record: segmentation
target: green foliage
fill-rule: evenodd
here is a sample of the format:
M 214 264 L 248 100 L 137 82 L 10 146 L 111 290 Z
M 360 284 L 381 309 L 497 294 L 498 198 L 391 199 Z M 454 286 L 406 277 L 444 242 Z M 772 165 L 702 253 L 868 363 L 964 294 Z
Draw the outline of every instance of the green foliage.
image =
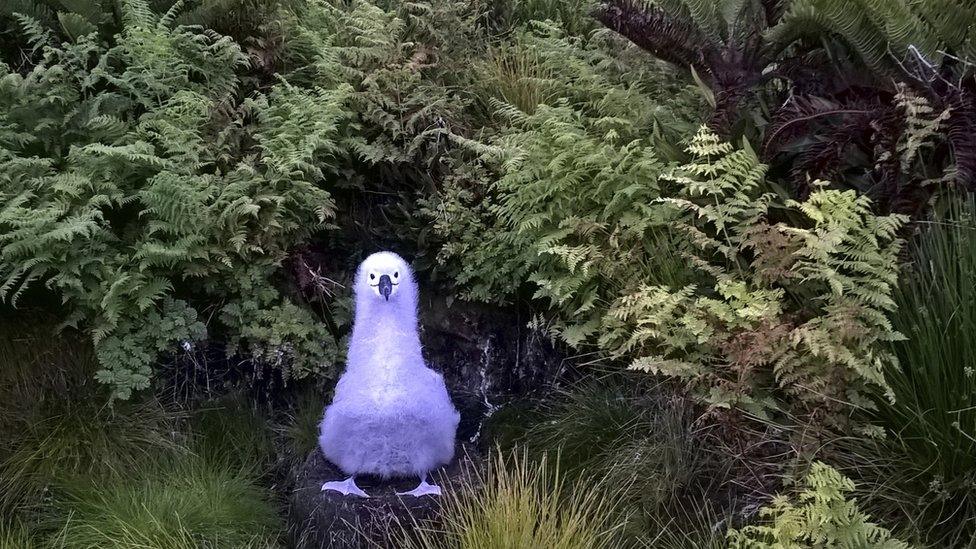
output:
M 660 195 L 655 182 L 672 150 L 666 143 L 684 130 L 693 128 L 698 101 L 665 70 L 621 54 L 621 45 L 603 35 L 586 41 L 570 36 L 551 24 L 537 23 L 530 32 L 519 33 L 514 49 L 496 54 L 516 56 L 517 73 L 500 78 L 496 59 L 481 69 L 487 76 L 479 86 L 480 104 L 490 105 L 503 126 L 498 136 L 477 142 L 452 134 L 452 140 L 479 155 L 481 164 L 461 166 L 444 183 L 442 192 L 422 202 L 425 215 L 433 219 L 435 231 L 444 243 L 437 258 L 470 299 L 505 301 L 529 276 L 538 283 L 539 297 L 548 297 L 567 317 L 580 316 L 573 326 L 558 325 L 554 329 L 576 344 L 593 331 L 594 304 L 619 290 L 616 285 L 628 280 L 642 262 L 659 266 L 665 277 L 682 268 L 656 249 L 667 242 L 668 234 L 655 231 L 664 224 L 651 202 Z M 485 184 L 496 173 L 496 182 Z
M 904 76 L 906 66 L 910 67 L 918 60 L 937 66 L 942 65 L 952 56 L 971 60 L 976 58 L 976 39 L 971 23 L 976 17 L 976 8 L 971 4 L 938 0 L 915 2 L 904 0 L 892 0 L 881 2 L 870 0 L 858 0 L 851 2 L 832 0 L 791 0 L 779 25 L 767 31 L 771 43 L 788 43 L 802 35 L 819 36 L 828 33 L 838 35 L 853 48 L 870 69 L 881 75 Z
M 176 422 L 180 414 L 166 410 L 158 402 L 130 403 L 113 410 L 91 401 L 85 403 L 69 401 L 61 405 L 50 405 L 44 413 L 18 425 L 19 430 L 6 435 L 6 444 L 9 448 L 0 461 L 0 510 L 29 509 L 39 505 L 50 488 L 58 484 L 101 475 L 114 471 L 138 470 L 146 460 L 161 454 L 185 452 L 185 441 L 177 435 Z
M 928 546 L 963 547 L 970 545 L 976 530 L 973 518 L 976 507 L 976 402 L 976 375 L 973 368 L 974 342 L 971 336 L 976 320 L 976 207 L 971 197 L 951 197 L 938 208 L 943 211 L 924 224 L 909 246 L 908 265 L 894 298 L 898 305 L 891 324 L 908 338 L 890 345 L 899 360 L 884 371 L 896 399 L 892 402 L 882 400 L 870 417 L 888 436 L 876 441 L 841 438 L 834 443 L 837 464 L 865 486 L 858 493 L 871 514 L 901 525 Z
M 97 32 L 109 32 L 114 22 L 114 0 L 11 0 L 0 6 L 0 23 L 12 22 L 22 15 L 31 18 L 35 29 L 43 34 L 63 36 L 67 41 L 78 41 L 81 37 Z
M 300 4 L 300 0 L 198 0 L 190 2 L 183 0 L 154 0 L 153 4 L 176 13 L 174 23 L 181 25 L 197 25 L 212 29 L 218 33 L 233 37 L 239 43 L 245 44 L 265 34 L 281 15 L 281 10 Z
M 507 460 L 498 453 L 491 461 L 487 471 L 472 471 L 465 482 L 445 492 L 442 511 L 442 524 L 436 527 L 425 525 L 412 534 L 406 531 L 394 536 L 397 546 L 408 548 L 425 548 L 500 549 L 514 547 L 544 547 L 556 549 L 573 549 L 615 547 L 614 538 L 616 527 L 610 515 L 612 503 L 604 493 L 591 485 L 567 483 L 560 474 L 559 465 L 545 458 L 538 462 L 531 461 L 523 454 Z
M 316 391 L 306 390 L 299 396 L 294 404 L 285 414 L 283 419 L 276 424 L 278 440 L 283 441 L 279 444 L 290 468 L 305 462 L 309 453 L 318 447 L 319 427 L 323 414 L 325 398 Z
M 657 508 L 648 520 L 641 539 L 641 547 L 648 548 L 675 549 L 729 549 L 724 525 L 728 524 L 734 519 L 728 514 L 716 509 L 708 500 L 698 502 L 693 500 L 689 503 L 668 504 Z
M 22 335 L 31 331 L 3 330 L 19 346 L 12 348 L 34 373 L 60 378 L 68 387 L 38 388 L 28 393 L 42 399 L 34 410 L 6 401 L 0 402 L 5 421 L 1 425 L 4 443 L 0 449 L 0 512 L 5 517 L 0 527 L 0 547 L 196 547 L 205 546 L 275 547 L 279 523 L 268 494 L 257 483 L 273 462 L 272 429 L 269 421 L 243 397 L 234 395 L 201 404 L 191 412 L 151 399 L 116 402 L 110 408 L 91 390 L 90 369 L 74 372 L 59 364 L 61 347 L 68 344 L 53 338 L 35 342 Z M 28 381 L 17 381 L 17 387 L 30 386 Z
M 415 167 L 430 163 L 439 143 L 436 130 L 460 121 L 466 102 L 446 80 L 454 72 L 466 74 L 454 54 L 466 46 L 465 28 L 472 26 L 462 3 L 449 1 L 398 3 L 389 9 L 383 3 L 358 0 L 353 2 L 331 1 L 311 3 L 295 14 L 295 35 L 290 42 L 290 55 L 297 68 L 291 79 L 331 88 L 340 83 L 348 83 L 353 89 L 350 100 L 351 107 L 359 116 L 361 133 L 347 144 L 357 159 L 371 164 L 386 163 L 400 164 L 415 163 Z M 457 30 L 449 37 L 443 28 L 454 24 Z
M 566 390 L 546 401 L 538 419 L 531 424 L 522 439 L 522 444 L 536 455 L 558 456 L 562 474 L 575 478 L 587 477 L 606 478 L 608 485 L 617 487 L 616 497 L 634 501 L 637 506 L 650 508 L 667 501 L 697 473 L 696 442 L 691 435 L 691 415 L 689 407 L 680 402 L 667 401 L 655 390 L 641 386 L 627 388 L 635 381 L 622 379 L 614 381 L 591 382 L 587 385 Z
M 0 549 L 25 549 L 37 546 L 37 542 L 30 531 L 27 526 L 19 522 L 6 520 L 0 523 Z
M 73 330 L 55 331 L 58 320 L 36 312 L 28 317 L 0 313 L 0 437 L 8 440 L 51 411 L 51 402 L 58 402 L 85 385 L 97 369 L 97 361 L 89 340 Z M 0 460 L 13 450 L 13 444 L 0 445 Z
M 216 399 L 200 403 L 191 413 L 189 424 L 190 443 L 195 453 L 211 464 L 219 463 L 237 467 L 243 471 L 252 471 L 257 474 L 265 472 L 270 465 L 270 459 L 274 454 L 273 430 L 271 424 L 262 412 L 242 394 L 231 393 Z
M 901 337 L 892 327 L 885 314 L 895 307 L 890 295 L 896 280 L 899 242 L 895 234 L 905 219 L 895 215 L 880 218 L 871 213 L 868 198 L 820 187 L 805 202 L 781 201 L 761 190 L 765 170 L 750 149 L 734 150 L 703 130 L 688 147 L 695 160 L 666 176 L 678 185 L 676 197 L 662 200 L 682 212 L 674 228 L 687 236 L 686 258 L 705 275 L 706 283 L 676 287 L 648 285 L 613 302 L 600 344 L 615 356 L 637 356 L 630 368 L 680 377 L 696 383 L 713 406 L 740 404 L 760 413 L 766 397 L 761 390 L 771 378 L 804 409 L 842 409 L 837 402 L 867 405 L 865 389 L 871 385 L 889 391 L 881 370 L 893 358 L 883 344 Z M 771 223 L 769 209 L 773 207 L 794 212 L 800 223 Z
M 546 399 L 528 420 L 523 416 L 511 419 L 526 428 L 517 441 L 518 447 L 527 450 L 531 456 L 558 460 L 561 472 L 567 479 L 592 485 L 594 490 L 602 490 L 617 503 L 615 511 L 622 523 L 620 543 L 624 546 L 669 547 L 724 547 L 724 530 L 713 527 L 720 522 L 720 512 L 707 503 L 720 483 L 707 480 L 711 477 L 722 478 L 727 462 L 710 452 L 709 442 L 697 433 L 694 424 L 696 408 L 687 400 L 673 395 L 670 388 L 650 386 L 632 374 L 617 375 L 598 381 L 591 381 L 564 390 Z
M 571 346 L 594 345 L 614 358 L 631 362 L 631 368 L 688 380 L 713 407 L 741 406 L 761 415 L 772 403 L 770 389 L 776 386 L 797 403 L 797 412 L 830 411 L 835 420 L 847 412 L 843 404 L 868 405 L 866 389 L 873 387 L 888 391 L 881 368 L 893 359 L 884 344 L 900 337 L 885 316 L 895 306 L 890 295 L 897 276 L 898 230 L 905 218 L 873 215 L 868 198 L 820 187 L 802 204 L 764 191 L 766 169 L 748 146 L 737 150 L 702 129 L 687 148 L 693 160 L 680 166 L 662 160 L 655 146 L 640 137 L 638 129 L 616 118 L 593 119 L 565 104 L 514 117 L 513 130 L 501 137 L 495 147 L 505 152 L 502 177 L 492 186 L 491 206 L 468 206 L 471 197 L 461 190 L 438 213 L 448 216 L 443 226 L 459 238 L 442 250 L 442 257 L 464 256 L 458 281 L 468 283 L 470 297 L 485 299 L 504 294 L 526 279 L 557 313 L 551 330 Z M 795 221 L 774 222 L 770 211 Z
M 846 494 L 854 490 L 854 483 L 830 467 L 820 462 L 815 462 L 805 480 L 806 489 L 800 492 L 793 501 L 784 496 L 777 496 L 770 505 L 760 510 L 760 515 L 769 521 L 769 525 L 752 525 L 729 532 L 730 546 L 737 549 L 812 548 L 828 547 L 894 549 L 909 547 L 906 543 L 893 539 L 887 530 L 868 521 L 869 517 L 859 510 L 855 501 L 846 498 Z
M 335 203 L 321 185 L 349 114 L 345 104 L 351 90 L 348 86 L 301 90 L 281 81 L 264 94 L 253 95 L 228 121 L 220 112 L 221 106 L 235 101 L 239 69 L 247 62 L 237 43 L 209 31 L 169 25 L 168 17 L 156 17 L 144 3 L 132 1 L 122 4 L 123 27 L 111 48 L 87 38 L 57 46 L 43 34 L 34 40 L 44 59 L 24 76 L 0 65 L 0 167 L 0 297 L 14 304 L 28 288 L 41 284 L 58 294 L 66 306 L 65 325 L 83 325 L 92 335 L 102 367 L 97 377 L 112 386 L 117 398 L 148 386 L 153 361 L 178 343 L 203 339 L 207 332 L 191 296 L 233 300 L 241 312 L 226 325 L 261 351 L 251 355 L 275 354 L 280 347 L 319 350 L 308 355 L 290 351 L 288 363 L 273 362 L 294 376 L 329 373 L 335 349 L 321 348 L 331 340 L 309 314 L 294 314 L 296 307 L 270 285 L 271 275 L 290 249 L 335 215 Z M 255 121 L 245 142 L 245 154 L 232 148 L 246 112 Z M 226 291 L 224 284 L 247 277 L 262 297 Z M 256 323 L 243 330 L 240 320 Z M 37 26 L 24 18 L 25 30 Z
M 486 3 L 488 23 L 495 32 L 507 32 L 529 25 L 534 22 L 550 20 L 558 23 L 561 28 L 574 35 L 585 35 L 594 27 L 595 23 L 588 12 L 592 5 L 591 0 L 490 0 Z

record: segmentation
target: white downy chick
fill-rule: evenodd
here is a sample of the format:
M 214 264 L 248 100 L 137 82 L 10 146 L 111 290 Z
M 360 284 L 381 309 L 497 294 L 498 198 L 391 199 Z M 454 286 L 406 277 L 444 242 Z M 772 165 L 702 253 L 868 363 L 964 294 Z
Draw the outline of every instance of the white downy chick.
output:
M 351 477 L 346 480 L 325 483 L 321 489 L 368 497 L 355 483 L 354 476 L 360 474 L 375 474 L 385 478 L 396 476 L 419 476 L 421 485 L 404 495 L 440 494 L 440 489 L 425 482 L 428 472 L 449 462 L 453 456 L 459 415 L 452 403 L 441 375 L 426 366 L 422 357 L 417 318 L 418 290 L 412 271 L 401 257 L 391 252 L 380 252 L 371 255 L 360 265 L 354 281 L 355 314 L 346 368 L 336 387 L 332 404 L 327 407 L 320 428 L 319 442 L 325 456 Z

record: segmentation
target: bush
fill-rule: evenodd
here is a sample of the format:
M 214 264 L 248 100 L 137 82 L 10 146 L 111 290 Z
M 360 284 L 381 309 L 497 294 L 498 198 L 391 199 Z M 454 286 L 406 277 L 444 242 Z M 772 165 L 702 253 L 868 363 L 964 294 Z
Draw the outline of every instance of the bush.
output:
M 838 422 L 849 412 L 848 403 L 863 405 L 876 387 L 891 395 L 881 369 L 892 359 L 884 344 L 901 338 L 885 315 L 895 307 L 891 294 L 897 277 L 900 243 L 896 233 L 906 219 L 901 215 L 875 216 L 868 199 L 853 192 L 828 190 L 822 185 L 803 202 L 777 200 L 776 195 L 763 191 L 765 170 L 747 144 L 738 152 L 703 129 L 688 146 L 694 160 L 664 176 L 678 185 L 674 194 L 660 201 L 675 207 L 674 230 L 684 235 L 684 257 L 704 275 L 702 282 L 681 287 L 647 284 L 618 298 L 608 310 L 599 343 L 614 356 L 635 357 L 630 368 L 689 379 L 713 407 L 741 406 L 758 415 L 765 415 L 771 386 L 779 387 L 792 400 L 788 405 L 797 414 L 817 413 L 826 422 Z M 788 221 L 773 222 L 773 207 Z
M 509 301 L 527 279 L 537 282 L 537 297 L 547 297 L 566 317 L 575 312 L 580 318 L 566 335 L 575 343 L 594 332 L 595 303 L 607 299 L 640 270 L 645 273 L 660 268 L 664 278 L 682 270 L 667 253 L 668 233 L 654 230 L 662 225 L 648 203 L 659 196 L 656 179 L 672 154 L 681 154 L 668 144 L 693 130 L 700 115 L 700 102 L 672 72 L 628 55 L 621 44 L 600 33 L 585 39 L 569 35 L 550 23 L 537 23 L 517 34 L 510 50 L 499 51 L 479 69 L 483 77 L 477 82 L 478 99 L 499 129 L 477 141 L 452 134 L 451 139 L 480 156 L 477 164 L 460 166 L 444 183 L 442 191 L 421 202 L 442 245 L 437 256 L 440 264 L 468 299 L 500 302 Z M 569 327 L 557 323 L 557 333 Z
M 875 216 L 866 197 L 819 187 L 804 203 L 787 200 L 767 191 L 766 168 L 746 144 L 739 151 L 702 128 L 687 148 L 692 160 L 682 165 L 662 161 L 653 145 L 625 132 L 637 129 L 587 117 L 567 105 L 540 108 L 533 115 L 517 117 L 516 129 L 499 140 L 510 156 L 503 165 L 503 175 L 493 187 L 493 205 L 476 210 L 458 203 L 444 210 L 455 215 L 451 221 L 470 222 L 476 227 L 444 226 L 449 230 L 479 236 L 469 244 L 462 238 L 442 251 L 447 258 L 463 253 L 465 263 L 458 280 L 468 283 L 470 297 L 488 298 L 527 279 L 554 311 L 553 333 L 574 347 L 595 346 L 612 358 L 630 362 L 630 368 L 685 379 L 713 408 L 741 407 L 759 416 L 767 413 L 779 395 L 789 398 L 791 411 L 800 414 L 816 413 L 835 424 L 851 412 L 846 403 L 864 405 L 873 386 L 890 393 L 881 369 L 891 358 L 885 343 L 900 338 L 885 315 L 896 306 L 890 297 L 896 278 L 902 216 Z M 604 127 L 608 133 L 601 137 L 593 131 Z

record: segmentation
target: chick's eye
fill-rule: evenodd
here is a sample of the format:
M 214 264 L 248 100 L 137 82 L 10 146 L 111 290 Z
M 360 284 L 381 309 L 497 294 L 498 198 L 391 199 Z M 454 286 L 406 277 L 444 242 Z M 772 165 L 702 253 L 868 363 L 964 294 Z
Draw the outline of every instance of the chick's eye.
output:
M 398 278 L 398 271 L 394 273 L 394 278 Z
M 371 272 L 370 277 L 371 281 L 373 279 L 375 279 L 375 274 L 372 274 Z

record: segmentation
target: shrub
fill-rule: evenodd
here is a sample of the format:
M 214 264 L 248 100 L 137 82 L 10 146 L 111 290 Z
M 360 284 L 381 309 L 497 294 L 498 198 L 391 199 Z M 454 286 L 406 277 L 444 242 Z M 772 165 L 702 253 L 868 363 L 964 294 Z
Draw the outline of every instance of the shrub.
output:
M 491 30 L 502 33 L 509 32 L 537 21 L 551 20 L 557 23 L 568 32 L 575 35 L 585 35 L 595 24 L 588 11 L 592 3 L 588 0 L 490 0 L 487 4 L 488 11 L 487 16 Z
M 539 298 L 562 292 L 552 301 L 564 315 L 579 314 L 567 336 L 576 343 L 593 333 L 594 304 L 614 294 L 643 267 L 645 273 L 660 269 L 664 278 L 682 270 L 667 253 L 668 233 L 654 230 L 664 226 L 650 202 L 659 196 L 656 180 L 674 150 L 665 144 L 695 127 L 699 101 L 669 71 L 621 53 L 625 48 L 605 35 L 594 35 L 588 40 L 568 35 L 553 24 L 539 23 L 517 35 L 511 54 L 519 59 L 512 81 L 494 76 L 497 70 L 490 62 L 478 86 L 480 103 L 490 107 L 502 129 L 477 141 L 453 134 L 450 139 L 479 155 L 480 163 L 460 166 L 444 183 L 442 191 L 421 202 L 430 219 L 442 244 L 437 260 L 470 300 L 505 301 L 511 298 L 528 277 L 536 280 Z M 527 97 L 512 96 L 512 86 Z M 558 324 L 557 333 L 570 327 Z M 516 98 L 518 106 L 505 102 Z
M 839 547 L 889 549 L 909 548 L 907 544 L 892 538 L 890 532 L 870 522 L 869 517 L 859 510 L 855 501 L 846 499 L 846 494 L 854 490 L 854 484 L 835 470 L 821 462 L 815 462 L 805 480 L 806 489 L 802 490 L 793 501 L 784 496 L 777 496 L 770 505 L 760 510 L 760 515 L 769 521 L 769 525 L 753 525 L 729 532 L 730 547 L 737 549 Z
M 652 55 L 687 69 L 700 83 L 714 110 L 708 125 L 723 137 L 745 135 L 763 142 L 762 153 L 778 173 L 788 173 L 799 197 L 808 194 L 810 181 L 829 180 L 842 188 L 855 188 L 872 197 L 878 211 L 924 215 L 930 194 L 939 188 L 931 183 L 950 181 L 972 190 L 976 171 L 976 106 L 972 84 L 974 6 L 947 4 L 941 0 L 876 2 L 869 0 L 793 0 L 777 2 L 722 0 L 704 3 L 697 0 L 647 1 L 601 0 L 593 11 L 596 18 Z M 921 117 L 942 130 L 926 137 L 924 149 L 904 145 L 919 142 L 918 112 L 905 101 L 906 96 L 932 110 Z M 839 76 L 824 80 L 824 73 Z
M 492 188 L 494 205 L 476 210 L 458 203 L 444 209 L 455 222 L 473 222 L 478 239 L 445 247 L 444 256 L 465 252 L 460 280 L 468 282 L 469 297 L 489 298 L 528 279 L 556 314 L 552 331 L 572 346 L 595 346 L 612 358 L 630 362 L 630 368 L 684 379 L 714 408 L 737 406 L 765 415 L 778 393 L 788 397 L 793 412 L 819 414 L 836 423 L 851 411 L 848 405 L 869 405 L 868 392 L 873 386 L 889 392 L 881 368 L 892 359 L 885 343 L 900 338 L 885 315 L 895 307 L 890 295 L 896 279 L 902 216 L 875 216 L 868 199 L 851 191 L 828 190 L 821 185 L 804 203 L 785 200 L 767 191 L 766 168 L 747 145 L 738 151 L 703 128 L 687 147 L 692 160 L 680 166 L 661 160 L 654 147 L 629 133 L 637 128 L 589 118 L 567 105 L 540 108 L 533 115 L 516 117 L 516 129 L 499 140 L 512 156 L 503 164 L 504 174 Z M 607 124 L 606 136 L 593 133 Z
M 713 406 L 741 405 L 761 414 L 768 394 L 762 388 L 774 382 L 794 399 L 796 411 L 849 413 L 844 404 L 867 405 L 868 389 L 879 388 L 890 394 L 881 369 L 893 359 L 883 345 L 900 337 L 885 315 L 895 307 L 891 295 L 896 278 L 900 241 L 895 234 L 905 219 L 901 216 L 874 216 L 868 199 L 851 191 L 816 190 L 806 202 L 778 202 L 773 194 L 761 192 L 765 170 L 749 147 L 736 151 L 703 129 L 688 148 L 695 160 L 665 176 L 677 184 L 675 197 L 662 199 L 681 212 L 673 227 L 686 236 L 686 258 L 705 275 L 706 282 L 678 287 L 649 284 L 619 298 L 610 306 L 599 342 L 615 356 L 637 356 L 630 368 L 685 378 L 699 387 Z M 798 218 L 797 222 L 771 222 L 772 206 Z

